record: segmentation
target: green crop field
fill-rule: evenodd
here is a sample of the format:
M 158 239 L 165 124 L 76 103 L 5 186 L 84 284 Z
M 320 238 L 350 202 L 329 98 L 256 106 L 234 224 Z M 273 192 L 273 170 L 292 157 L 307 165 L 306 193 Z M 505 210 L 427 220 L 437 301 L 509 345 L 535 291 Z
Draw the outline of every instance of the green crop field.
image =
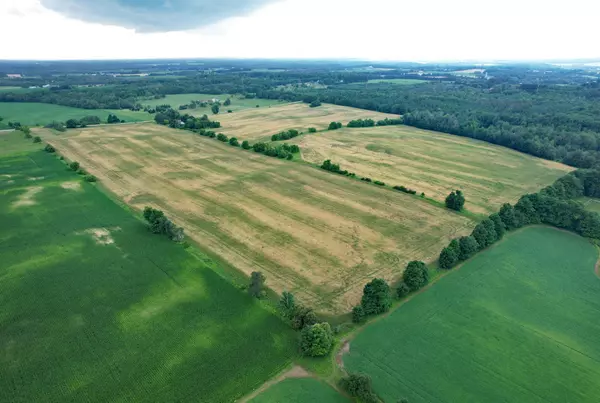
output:
M 189 104 L 192 101 L 208 101 L 213 99 L 217 99 L 222 103 L 229 97 L 232 105 L 226 106 L 221 105 L 221 114 L 226 114 L 228 110 L 236 111 L 251 108 L 256 108 L 256 104 L 260 107 L 267 107 L 273 105 L 278 105 L 282 103 L 278 100 L 260 99 L 247 99 L 238 95 L 216 94 L 194 93 L 188 94 L 180 94 L 168 95 L 164 98 L 144 100 L 139 102 L 144 105 L 153 106 L 166 104 L 171 105 L 175 110 L 181 105 Z M 205 114 L 212 115 L 210 105 L 206 107 L 186 110 L 185 112 L 194 115 L 200 115 Z
M 283 322 L 265 310 L 245 293 L 227 282 L 214 271 L 216 263 L 196 250 L 192 253 L 163 237 L 151 234 L 142 222 L 110 199 L 95 186 L 84 182 L 57 159 L 15 133 L 0 134 L 0 328 L 0 402 L 35 402 L 182 401 L 227 402 L 242 397 L 290 364 L 296 352 L 296 336 Z
M 371 79 L 373 80 L 368 80 L 368 83 L 388 83 L 400 85 L 412 85 L 426 83 L 427 81 L 428 80 L 410 79 Z
M 0 86 L 0 92 L 7 92 L 22 93 L 36 91 L 40 91 L 40 89 L 38 88 L 25 88 L 13 86 Z
M 264 392 L 250 401 L 250 403 L 344 403 L 349 403 L 350 401 L 340 394 L 330 386 L 318 380 L 311 378 L 288 378 L 270 387 Z
M 39 103 L 32 103 L 28 102 L 24 103 L 0 102 L 0 117 L 4 118 L 0 125 L 5 125 L 10 121 L 19 122 L 24 125 L 33 126 L 44 125 L 56 121 L 65 121 L 72 118 L 77 119 L 92 115 L 100 117 L 104 122 L 110 113 L 114 113 L 121 119 L 130 122 L 144 121 L 153 119 L 153 115 L 143 112 L 136 112 L 128 110 L 83 109 L 51 104 Z
M 368 373 L 372 377 L 375 390 L 388 403 L 406 396 L 411 403 L 432 402 L 561 402 L 596 403 L 600 394 L 600 301 L 600 279 L 593 273 L 598 254 L 596 249 L 588 240 L 569 233 L 546 227 L 530 227 L 511 235 L 491 249 L 483 252 L 424 292 L 416 296 L 387 317 L 365 328 L 351 344 L 350 351 L 344 358 L 346 369 Z

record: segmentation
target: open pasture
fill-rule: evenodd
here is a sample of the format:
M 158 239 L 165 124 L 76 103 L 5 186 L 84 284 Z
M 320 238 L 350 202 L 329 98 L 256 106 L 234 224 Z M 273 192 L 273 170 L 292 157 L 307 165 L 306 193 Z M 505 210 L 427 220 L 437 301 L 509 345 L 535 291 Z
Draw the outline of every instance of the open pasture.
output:
M 307 161 L 320 164 L 326 159 L 330 159 L 349 171 L 393 185 L 402 185 L 416 190 L 443 202 L 448 193 L 455 189 L 460 189 L 466 194 L 466 208 L 472 212 L 489 214 L 496 211 L 504 202 L 515 202 L 523 194 L 535 192 L 548 185 L 573 168 L 561 164 L 540 159 L 505 148 L 474 140 L 405 126 L 388 126 L 368 128 L 348 128 L 303 136 L 291 142 L 300 144 L 303 158 Z
M 231 101 L 231 105 L 227 106 L 221 105 L 220 110 L 220 114 L 226 114 L 229 109 L 234 112 L 245 109 L 260 107 L 268 107 L 274 105 L 279 105 L 281 102 L 277 100 L 263 99 L 251 99 L 245 98 L 239 95 L 217 94 L 192 93 L 188 94 L 176 94 L 168 95 L 164 98 L 139 101 L 143 105 L 154 106 L 168 104 L 177 110 L 179 106 L 188 104 L 193 101 L 207 101 L 215 99 L 219 100 L 222 104 L 229 97 Z M 185 110 L 184 112 L 195 116 L 205 114 L 212 115 L 211 106 Z
M 41 151 L 40 147 L 12 133 L 0 136 L 0 245 L 0 402 L 168 402 L 181 401 L 230 402 L 247 394 L 287 366 L 295 355 L 296 337 L 289 327 L 264 309 L 243 291 L 231 285 L 213 271 L 215 263 L 205 256 L 199 259 L 164 237 L 151 234 L 144 224 L 92 185 L 85 183 L 54 156 Z M 14 146 L 5 149 L 5 142 L 13 142 Z
M 80 119 L 89 115 L 97 116 L 105 122 L 109 114 L 116 114 L 119 118 L 128 122 L 136 122 L 149 120 L 153 120 L 153 115 L 143 112 L 136 112 L 128 110 L 83 109 L 51 104 L 26 102 L 0 102 L 0 115 L 4 120 L 0 124 L 7 124 L 8 121 L 19 122 L 24 125 L 33 126 L 42 126 L 55 121 L 59 121 L 64 122 L 69 119 Z
M 260 140 L 270 140 L 271 135 L 285 130 L 296 129 L 306 133 L 308 128 L 312 127 L 322 130 L 327 128 L 332 121 L 340 122 L 346 125 L 350 120 L 370 118 L 376 120 L 387 118 L 395 118 L 399 116 L 360 109 L 329 104 L 323 104 L 319 107 L 311 108 L 306 103 L 294 103 L 290 104 L 262 109 L 248 110 L 231 114 L 221 114 L 215 119 L 221 122 L 221 127 L 220 131 L 228 135 L 251 141 Z
M 335 313 L 345 312 L 359 301 L 363 285 L 376 275 L 392 280 L 398 277 L 408 261 L 413 259 L 434 260 L 449 239 L 469 232 L 475 224 L 464 216 L 452 213 L 417 198 L 323 171 L 308 165 L 272 158 L 187 132 L 153 124 L 140 124 L 73 130 L 59 136 L 42 130 L 44 137 L 69 159 L 79 161 L 84 168 L 99 177 L 100 182 L 137 211 L 148 205 L 160 208 L 177 223 L 185 227 L 187 234 L 200 245 L 247 274 L 259 270 L 266 275 L 268 285 L 277 291 L 291 290 L 304 302 L 320 310 Z
M 566 232 L 546 227 L 530 227 L 509 235 L 506 239 L 490 249 L 481 253 L 422 293 L 415 296 L 388 316 L 366 327 L 351 343 L 349 352 L 343 357 L 347 370 L 365 372 L 372 377 L 375 391 L 387 402 L 394 402 L 404 396 L 412 403 L 447 402 L 554 402 L 595 403 L 600 395 L 600 345 L 597 338 L 600 333 L 600 280 L 593 271 L 599 253 L 588 240 Z

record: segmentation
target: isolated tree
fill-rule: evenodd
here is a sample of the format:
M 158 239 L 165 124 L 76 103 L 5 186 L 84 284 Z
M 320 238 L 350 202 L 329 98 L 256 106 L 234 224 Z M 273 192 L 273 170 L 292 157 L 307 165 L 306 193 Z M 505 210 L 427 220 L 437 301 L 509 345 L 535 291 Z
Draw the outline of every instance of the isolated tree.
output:
M 439 257 L 439 264 L 440 268 L 445 269 L 450 269 L 458 262 L 458 257 L 457 253 L 454 248 L 450 247 L 445 247 L 442 251 Z
M 264 275 L 260 272 L 251 272 L 250 284 L 248 290 L 250 295 L 256 298 L 260 298 L 264 293 L 264 284 L 266 279 Z
M 321 106 L 321 102 L 319 100 L 315 100 L 311 102 L 309 106 L 312 108 Z
M 313 127 L 309 128 L 308 127 L 308 132 L 311 133 L 316 133 L 317 131 L 317 129 Z
M 399 299 L 403 298 L 409 294 L 410 292 L 410 288 L 403 282 L 401 282 L 398 286 L 396 290 L 396 294 Z
M 246 140 L 245 139 L 242 143 L 241 148 L 242 146 L 242 148 L 247 150 L 251 148 L 251 147 L 250 143 Z
M 450 193 L 445 200 L 445 204 L 447 208 L 457 211 L 462 211 L 463 208 L 465 203 L 465 199 L 464 196 L 460 190 L 457 190 Z
M 295 299 L 292 293 L 285 291 L 283 291 L 282 295 L 279 302 L 279 308 L 283 315 L 287 318 L 291 318 L 293 315 L 296 309 Z
M 325 322 L 312 325 L 304 328 L 301 333 L 300 342 L 300 349 L 304 355 L 312 357 L 319 357 L 327 355 L 331 351 L 333 344 L 333 333 L 329 324 Z
M 473 236 L 464 236 L 459 239 L 460 250 L 459 255 L 459 260 L 464 261 L 472 256 L 480 249 L 479 245 L 476 240 Z
M 233 137 L 229 139 L 229 144 L 233 146 L 237 147 L 239 146 L 239 142 L 238 142 L 237 138 Z
M 411 291 L 415 291 L 421 288 L 427 284 L 429 280 L 429 275 L 428 270 L 425 264 L 421 261 L 412 261 L 408 263 L 408 264 L 403 274 L 403 280 L 405 284 L 409 287 Z
M 36 135 L 33 139 L 33 143 L 41 143 L 42 141 L 41 137 L 37 136 Z
M 365 285 L 361 302 L 361 306 L 362 306 L 366 315 L 379 314 L 388 311 L 391 305 L 392 301 L 390 288 L 388 284 L 384 279 L 377 278 Z
M 74 171 L 76 171 L 78 170 L 80 166 L 79 162 L 74 161 L 69 164 L 69 168 Z
M 352 321 L 355 323 L 359 323 L 363 321 L 365 314 L 363 307 L 360 305 L 358 305 L 353 307 L 352 312 Z
M 218 114 L 220 109 L 219 105 L 215 103 L 215 104 L 212 105 L 211 110 L 213 114 Z
M 231 105 L 231 101 L 230 98 L 227 98 L 223 104 L 224 106 L 228 106 Z
M 107 123 L 110 124 L 121 123 L 121 121 L 117 116 L 113 114 L 109 114 L 107 118 Z
M 54 153 L 56 151 L 54 147 L 52 145 L 48 144 L 47 144 L 44 149 L 44 151 L 48 152 L 49 153 Z

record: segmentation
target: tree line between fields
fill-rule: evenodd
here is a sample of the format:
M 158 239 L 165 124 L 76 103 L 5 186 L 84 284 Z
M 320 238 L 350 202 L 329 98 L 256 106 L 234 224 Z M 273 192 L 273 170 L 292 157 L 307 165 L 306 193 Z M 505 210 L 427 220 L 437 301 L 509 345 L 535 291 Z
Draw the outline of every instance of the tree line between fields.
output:
M 44 128 L 49 128 L 60 132 L 64 132 L 68 129 L 80 128 L 84 128 L 91 125 L 98 125 L 103 123 L 103 122 L 98 116 L 91 115 L 78 119 L 68 119 L 66 122 L 54 121 L 48 124 L 44 125 Z M 125 120 L 121 120 L 114 114 L 109 114 L 105 122 L 104 123 L 111 124 L 120 123 L 125 123 Z M 8 127 L 17 130 L 21 130 L 22 127 L 27 127 L 18 122 L 8 121 Z M 0 116 L 0 123 L 3 119 Z
M 173 128 L 181 129 L 190 131 L 199 135 L 211 138 L 215 138 L 234 147 L 240 147 L 245 150 L 253 150 L 254 152 L 261 153 L 267 156 L 283 159 L 292 160 L 295 154 L 300 152 L 299 146 L 289 144 L 273 145 L 269 143 L 261 142 L 251 144 L 246 140 L 242 141 L 234 136 L 230 138 L 226 135 L 222 133 L 216 133 L 208 129 L 221 127 L 220 122 L 210 120 L 206 114 L 198 118 L 187 114 L 182 114 L 169 107 L 155 114 L 155 119 L 156 123 Z

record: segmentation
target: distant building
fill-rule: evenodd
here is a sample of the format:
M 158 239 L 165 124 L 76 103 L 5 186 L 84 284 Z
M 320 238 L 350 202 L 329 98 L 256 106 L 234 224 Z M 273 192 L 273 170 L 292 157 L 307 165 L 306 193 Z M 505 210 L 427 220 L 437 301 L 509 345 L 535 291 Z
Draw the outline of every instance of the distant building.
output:
M 10 78 L 22 78 L 22 75 L 20 74 L 7 74 L 7 77 Z

